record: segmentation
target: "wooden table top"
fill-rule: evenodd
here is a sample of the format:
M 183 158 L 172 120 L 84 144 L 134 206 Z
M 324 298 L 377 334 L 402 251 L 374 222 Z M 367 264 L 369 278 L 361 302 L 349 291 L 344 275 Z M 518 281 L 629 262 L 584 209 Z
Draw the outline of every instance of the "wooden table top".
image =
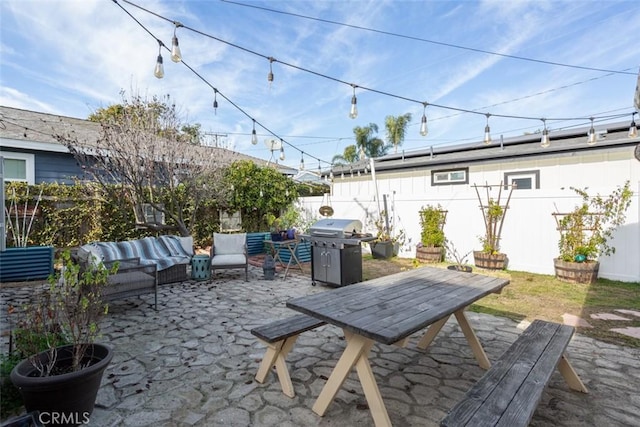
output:
M 423 267 L 311 295 L 289 300 L 286 306 L 363 336 L 385 344 L 392 344 L 465 307 L 491 293 L 499 291 L 509 283 L 509 279 L 428 267 Z

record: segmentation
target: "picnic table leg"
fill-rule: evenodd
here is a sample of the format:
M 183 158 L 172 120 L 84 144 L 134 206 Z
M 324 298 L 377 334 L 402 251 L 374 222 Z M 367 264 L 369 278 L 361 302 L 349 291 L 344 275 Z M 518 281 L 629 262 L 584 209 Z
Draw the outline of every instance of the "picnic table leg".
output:
M 347 341 L 347 345 L 344 351 L 323 388 L 312 409 L 318 415 L 323 416 L 332 401 L 349 374 L 352 368 L 358 361 L 363 354 L 366 356 L 373 344 L 373 340 L 367 339 L 361 336 L 353 334 L 345 330 L 345 337 Z
M 267 346 L 267 350 L 255 378 L 258 383 L 263 383 L 271 367 L 275 364 L 277 374 L 283 393 L 289 397 L 293 398 L 295 394 L 287 367 L 285 358 L 293 347 L 297 339 L 298 335 L 296 335 L 274 343 L 270 343 L 260 340 Z
M 421 339 L 417 345 L 417 347 L 424 350 L 428 347 L 444 325 L 446 323 L 450 316 L 445 316 L 445 317 L 437 321 L 430 326 L 427 330 L 425 334 Z
M 369 350 L 362 353 L 356 364 L 357 372 L 372 416 L 376 427 L 391 427 L 391 422 L 378 387 L 367 357 Z
M 482 346 L 475 333 L 471 327 L 464 313 L 464 308 L 455 312 L 454 314 L 471 348 L 474 355 L 478 362 L 480 367 L 484 369 L 490 369 L 491 364 Z
M 588 393 L 588 390 L 579 377 L 573 368 L 565 354 L 564 353 L 560 361 L 559 360 L 558 368 L 563 377 L 571 389 L 579 392 Z

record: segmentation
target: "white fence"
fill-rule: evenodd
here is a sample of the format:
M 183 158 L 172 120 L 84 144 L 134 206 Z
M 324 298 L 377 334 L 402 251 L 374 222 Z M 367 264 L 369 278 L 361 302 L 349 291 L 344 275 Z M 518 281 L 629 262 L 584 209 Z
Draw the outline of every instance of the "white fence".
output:
M 448 186 L 425 193 L 415 189 L 426 187 L 414 180 L 385 180 L 378 183 L 379 202 L 375 196 L 376 192 L 371 180 L 363 179 L 341 183 L 331 198 L 309 197 L 300 200 L 306 210 L 316 215 L 320 206 L 328 203 L 334 208 L 334 218 L 360 219 L 364 225 L 364 231 L 376 234 L 372 221 L 378 217 L 379 206 L 383 209 L 383 195 L 387 195 L 388 208 L 395 230 L 404 230 L 407 240 L 401 249 L 400 257 L 415 258 L 415 248 L 420 239 L 419 209 L 427 204 L 440 205 L 448 211 L 446 224 L 444 229 L 446 237 L 461 254 L 481 249 L 479 238 L 484 233 L 484 224 L 474 186 Z M 581 200 L 572 190 L 566 188 L 554 190 L 517 190 L 513 193 L 502 231 L 501 252 L 506 253 L 509 260 L 508 269 L 554 275 L 553 258 L 557 257 L 559 235 L 552 212 L 570 212 Z M 640 202 L 639 197 L 640 181 L 631 184 L 634 194 L 632 204 L 627 213 L 627 222 L 615 232 L 612 243 L 617 252 L 609 257 L 601 257 L 599 277 L 630 282 L 640 282 Z M 614 187 L 600 188 L 591 186 L 588 190 L 589 194 L 609 195 Z M 491 193 L 494 198 L 497 194 L 497 188 Z M 473 263 L 473 256 L 469 255 L 469 262 Z

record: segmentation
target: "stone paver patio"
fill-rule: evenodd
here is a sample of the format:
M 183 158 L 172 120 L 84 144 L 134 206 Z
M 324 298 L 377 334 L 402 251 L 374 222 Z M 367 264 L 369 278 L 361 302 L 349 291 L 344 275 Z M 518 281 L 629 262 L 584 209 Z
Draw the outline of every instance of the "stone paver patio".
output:
M 319 417 L 310 410 L 345 345 L 341 330 L 329 325 L 303 334 L 287 358 L 296 395 L 292 400 L 281 392 L 275 373 L 271 373 L 264 385 L 253 380 L 265 348 L 249 333 L 253 327 L 295 313 L 284 305 L 289 298 L 331 290 L 324 286 L 312 287 L 309 277 L 291 273 L 286 280 L 265 281 L 260 268 L 250 267 L 250 282 L 244 282 L 244 273 L 237 270 L 218 272 L 213 280 L 206 282 L 189 282 L 161 286 L 158 312 L 152 309 L 152 295 L 113 302 L 103 324 L 101 341 L 114 346 L 115 356 L 104 377 L 90 426 L 372 426 L 373 422 L 355 372 L 351 374 L 324 417 Z M 426 351 L 415 349 L 419 334 L 413 336 L 407 348 L 375 344 L 370 361 L 392 422 L 396 426 L 436 426 L 445 414 L 483 374 L 456 323 L 452 319 Z M 604 343 L 576 334 L 568 349 L 570 360 L 591 393 L 585 395 L 570 391 L 559 374 L 555 373 L 532 420 L 532 426 L 640 426 L 640 350 Z M 469 313 L 469 317 L 491 361 L 496 360 L 527 325 L 488 315 Z M 3 314 L 10 302 L 17 303 L 31 292 L 33 288 L 12 288 L 0 290 Z

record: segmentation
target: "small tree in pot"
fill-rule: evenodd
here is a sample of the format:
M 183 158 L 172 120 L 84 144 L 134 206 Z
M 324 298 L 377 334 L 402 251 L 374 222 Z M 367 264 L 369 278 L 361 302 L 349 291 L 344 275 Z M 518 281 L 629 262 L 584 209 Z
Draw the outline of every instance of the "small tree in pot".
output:
M 615 253 L 615 248 L 609 244 L 615 229 L 625 222 L 626 212 L 630 205 L 633 193 L 630 189 L 630 184 L 628 180 L 623 186 L 616 189 L 608 197 L 596 196 L 591 196 L 583 189 L 570 188 L 582 197 L 582 203 L 568 213 L 553 213 L 560 235 L 558 246 L 560 254 L 554 261 L 556 276 L 561 280 L 576 283 L 593 283 L 597 278 L 599 267 L 597 259 L 600 255 L 610 255 Z
M 504 269 L 507 264 L 507 258 L 506 254 L 500 252 L 500 243 L 502 230 L 506 214 L 515 185 L 516 184 L 508 185 L 509 191 L 506 201 L 502 202 L 502 195 L 503 183 L 497 185 L 488 185 L 480 186 L 474 185 L 479 202 L 485 226 L 485 234 L 480 239 L 482 246 L 482 251 L 473 251 L 474 259 L 474 263 L 477 267 L 491 269 Z M 484 202 L 479 190 L 479 186 L 486 189 L 486 202 Z M 490 192 L 493 187 L 498 187 L 498 193 L 497 198 L 491 197 Z
M 15 366 L 11 374 L 11 380 L 21 393 L 27 411 L 56 412 L 69 426 L 87 422 L 93 408 L 103 373 L 113 356 L 112 350 L 108 347 L 94 342 L 99 333 L 99 320 L 108 310 L 102 299 L 102 287 L 108 284 L 108 276 L 117 270 L 117 265 L 108 271 L 102 264 L 89 271 L 80 272 L 80 266 L 72 261 L 69 252 L 64 252 L 61 259 L 62 269 L 60 273 L 50 277 L 48 291 L 39 296 L 35 302 L 24 307 L 15 332 L 16 351 L 27 358 Z M 44 345 L 46 351 L 40 351 Z
M 444 254 L 443 249 L 446 241 L 443 229 L 446 221 L 447 211 L 442 209 L 439 204 L 436 206 L 428 205 L 419 210 L 421 230 L 421 240 L 416 250 L 416 257 L 419 261 L 432 262 L 441 262 Z

